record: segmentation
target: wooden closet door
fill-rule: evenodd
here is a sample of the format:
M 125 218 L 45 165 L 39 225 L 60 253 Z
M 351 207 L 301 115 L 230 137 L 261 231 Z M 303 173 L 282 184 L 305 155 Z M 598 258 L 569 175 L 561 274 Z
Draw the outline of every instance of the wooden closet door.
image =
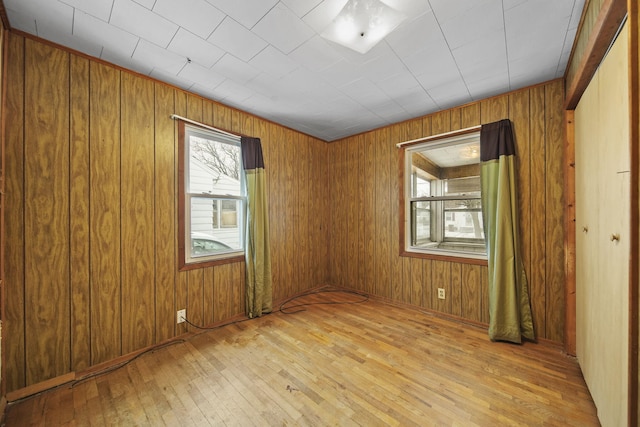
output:
M 576 345 L 577 356 L 603 425 L 625 425 L 627 415 L 629 287 L 630 220 L 629 106 L 628 99 L 628 34 L 624 28 L 579 102 L 575 112 L 576 188 Z

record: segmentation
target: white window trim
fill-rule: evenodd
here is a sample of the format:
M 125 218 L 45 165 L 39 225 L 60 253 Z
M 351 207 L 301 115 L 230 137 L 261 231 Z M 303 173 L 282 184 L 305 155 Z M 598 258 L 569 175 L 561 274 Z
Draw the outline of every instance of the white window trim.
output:
M 245 255 L 245 233 L 247 202 L 245 178 L 244 171 L 240 167 L 240 184 L 241 196 L 236 196 L 225 194 L 207 194 L 191 193 L 189 186 L 191 182 L 190 177 L 190 157 L 191 145 L 190 136 L 192 133 L 205 135 L 208 138 L 214 139 L 221 142 L 233 144 L 240 147 L 240 137 L 229 134 L 218 132 L 213 129 L 199 127 L 190 125 L 185 123 L 184 162 L 184 207 L 185 211 L 184 228 L 184 261 L 186 265 L 195 264 L 226 259 Z M 225 251 L 210 255 L 194 257 L 191 254 L 191 227 L 192 223 L 191 214 L 191 202 L 192 198 L 202 198 L 214 200 L 229 200 L 233 199 L 242 201 L 239 213 L 239 236 L 241 249 Z

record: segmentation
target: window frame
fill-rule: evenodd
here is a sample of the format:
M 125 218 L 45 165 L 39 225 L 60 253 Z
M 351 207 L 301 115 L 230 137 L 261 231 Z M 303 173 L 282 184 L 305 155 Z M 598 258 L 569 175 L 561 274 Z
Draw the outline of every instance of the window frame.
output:
M 189 168 L 189 150 L 188 131 L 192 129 L 200 133 L 211 135 L 215 141 L 215 131 L 178 119 L 178 255 L 178 270 L 182 271 L 231 263 L 239 262 L 244 260 L 246 251 L 244 239 L 247 209 L 247 199 L 244 172 L 240 169 L 240 176 L 241 196 L 193 194 L 187 193 Z M 194 196 L 207 199 L 218 200 L 218 209 L 222 205 L 221 200 L 240 200 L 239 212 L 240 216 L 240 242 L 243 249 L 226 252 L 205 257 L 192 258 L 190 253 L 191 231 L 191 200 Z M 238 136 L 238 146 L 240 144 Z
M 474 137 L 479 138 L 480 126 L 455 131 L 398 144 L 399 150 L 399 178 L 400 184 L 399 199 L 399 240 L 400 256 L 426 259 L 450 261 L 478 265 L 487 265 L 487 252 L 468 252 L 450 249 L 417 248 L 412 243 L 412 206 L 411 186 L 412 182 L 411 165 L 411 153 L 415 152 L 420 147 L 429 146 L 436 147 L 454 143 L 463 139 Z M 443 201 L 449 199 L 469 199 L 469 197 L 448 196 L 429 197 L 427 201 Z M 444 229 L 444 206 L 443 208 L 441 225 Z M 470 197 L 475 199 L 478 197 Z

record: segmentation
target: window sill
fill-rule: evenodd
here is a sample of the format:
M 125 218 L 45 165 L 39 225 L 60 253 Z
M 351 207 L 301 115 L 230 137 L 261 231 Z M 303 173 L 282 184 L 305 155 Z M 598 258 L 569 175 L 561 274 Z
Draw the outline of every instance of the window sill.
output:
M 221 265 L 240 262 L 244 262 L 245 258 L 244 254 L 232 254 L 224 258 L 208 259 L 200 261 L 192 261 L 188 263 L 182 262 L 179 267 L 179 271 L 185 271 L 216 266 Z
M 412 249 L 410 250 L 404 249 L 400 251 L 400 256 L 406 257 L 435 260 L 477 265 L 486 266 L 488 265 L 487 257 L 486 254 L 475 254 L 466 252 L 462 252 L 442 250 L 420 250 Z

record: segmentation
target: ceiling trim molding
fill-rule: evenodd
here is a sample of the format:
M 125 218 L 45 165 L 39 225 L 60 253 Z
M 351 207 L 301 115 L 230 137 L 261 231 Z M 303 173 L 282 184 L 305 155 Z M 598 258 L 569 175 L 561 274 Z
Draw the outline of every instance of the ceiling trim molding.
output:
M 565 109 L 570 110 L 574 110 L 601 62 L 626 15 L 627 11 L 627 5 L 626 0 L 607 0 L 602 5 L 596 21 L 591 29 L 585 50 L 573 78 L 567 78 L 566 87 Z

